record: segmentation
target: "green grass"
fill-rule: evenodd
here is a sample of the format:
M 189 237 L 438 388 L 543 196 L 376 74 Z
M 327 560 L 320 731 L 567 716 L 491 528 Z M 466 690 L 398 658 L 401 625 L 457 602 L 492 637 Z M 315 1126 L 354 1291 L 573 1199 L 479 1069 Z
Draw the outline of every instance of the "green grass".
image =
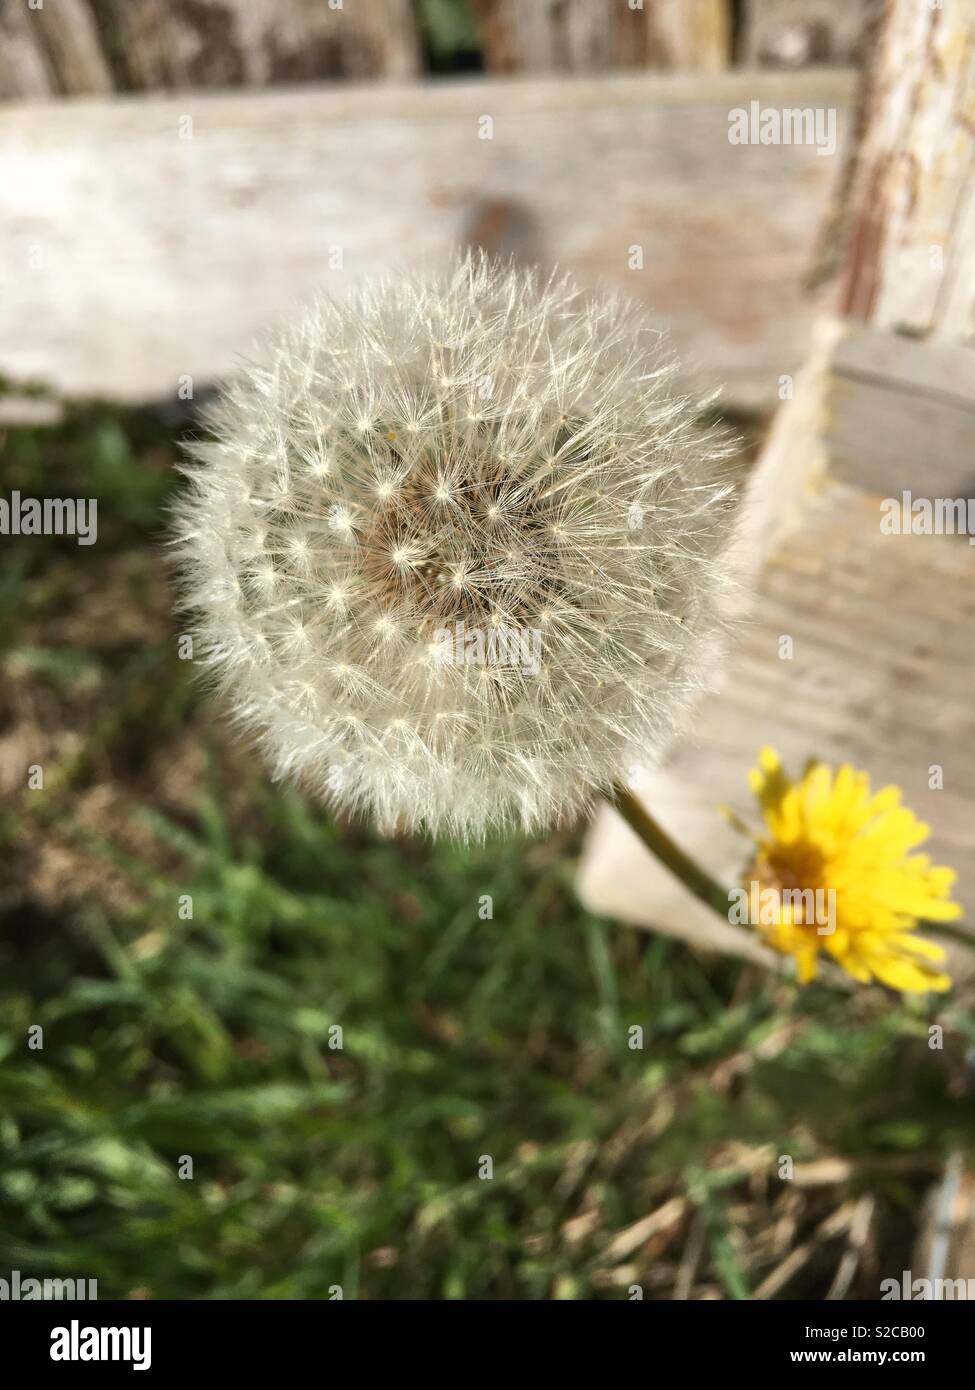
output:
M 163 558 L 166 499 L 173 485 L 173 435 L 151 418 L 89 409 L 52 431 L 9 431 L 3 449 L 4 486 L 31 495 L 98 495 L 99 543 L 80 550 L 69 537 L 3 539 L 0 596 L 5 616 L 0 733 L 7 751 L 0 854 L 0 1271 L 98 1278 L 100 1296 L 289 1298 L 343 1296 L 378 1298 L 625 1298 L 634 1283 L 649 1297 L 671 1295 L 681 1276 L 696 1296 L 748 1297 L 794 1245 L 811 1239 L 815 1253 L 780 1296 L 823 1296 L 844 1243 L 812 1234 L 827 1215 L 867 1190 L 878 1198 L 870 1248 L 853 1293 L 876 1298 L 879 1278 L 906 1267 L 921 1197 L 947 1151 L 972 1148 L 971 1013 L 958 1002 L 903 1005 L 876 991 L 850 998 L 817 988 L 802 992 L 734 963 L 699 959 L 679 944 L 588 916 L 572 892 L 579 831 L 536 842 L 515 838 L 476 849 L 378 837 L 334 820 L 291 788 L 271 788 L 254 754 L 234 743 L 177 653 Z M 783 1155 L 800 1171 L 827 1155 L 849 1161 L 845 1176 L 805 1187 L 778 1177 Z M 678 1199 L 663 1233 L 628 1242 L 619 1232 Z M 45 789 L 29 792 L 17 768 L 42 764 Z M 945 1026 L 944 1049 L 927 1047 L 929 1024 Z M 774 1233 L 788 1220 L 793 1233 L 783 1250 Z M 43 1050 L 27 1045 L 35 1025 L 43 1027 Z

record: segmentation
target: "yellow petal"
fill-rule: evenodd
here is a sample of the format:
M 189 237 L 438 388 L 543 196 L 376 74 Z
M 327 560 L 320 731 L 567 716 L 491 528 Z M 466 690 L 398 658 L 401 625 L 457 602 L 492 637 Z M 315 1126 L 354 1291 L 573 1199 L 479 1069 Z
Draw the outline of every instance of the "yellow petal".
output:
M 926 958 L 941 963 L 946 957 L 946 952 L 941 946 L 920 935 L 906 933 L 892 936 L 890 940 L 892 944 L 913 952 Z
M 759 841 L 754 875 L 766 886 L 832 890 L 835 894 L 834 931 L 819 938 L 812 923 L 791 920 L 802 915 L 783 906 L 775 923 L 762 925 L 762 936 L 775 950 L 795 956 L 799 981 L 815 979 L 819 950 L 825 950 L 850 976 L 865 983 L 875 978 L 891 988 L 907 992 L 943 991 L 950 987 L 950 976 L 934 968 L 946 959 L 943 948 L 913 930 L 925 921 L 952 921 L 962 916 L 962 907 L 950 897 L 957 876 L 949 867 L 932 864 L 929 855 L 913 852 L 929 837 L 929 827 L 901 802 L 901 789 L 889 784 L 872 793 L 869 776 L 846 762 L 834 772 L 821 762 L 810 760 L 798 784 L 788 778 L 774 749 L 763 747 L 749 779 L 763 811 L 767 832 Z

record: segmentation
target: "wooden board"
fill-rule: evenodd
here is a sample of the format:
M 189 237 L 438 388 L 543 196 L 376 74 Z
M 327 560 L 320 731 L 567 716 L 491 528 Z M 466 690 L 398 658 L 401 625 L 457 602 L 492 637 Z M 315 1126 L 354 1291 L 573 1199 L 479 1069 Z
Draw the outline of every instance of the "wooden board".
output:
M 90 94 L 117 90 L 264 85 L 272 82 L 323 79 L 409 78 L 421 70 L 421 47 L 412 0 L 241 0 L 45 0 L 31 7 L 26 0 L 0 0 L 0 100 L 57 94 Z
M 849 249 L 844 270 L 840 312 L 886 330 L 929 340 L 975 345 L 975 7 L 970 3 L 917 4 L 914 0 L 888 0 L 864 95 L 863 128 L 848 199 Z
M 858 62 L 864 53 L 869 17 L 878 10 L 877 0 L 742 0 L 738 15 L 740 60 L 746 64 L 798 67 L 808 64 L 837 64 Z
M 595 72 L 618 68 L 644 67 L 683 70 L 719 71 L 729 66 L 732 54 L 732 0 L 643 0 L 636 6 L 609 0 L 561 0 L 560 4 L 528 3 L 523 0 L 471 0 L 481 37 L 486 70 L 496 73 Z
M 847 74 L 730 74 L 713 77 L 623 77 L 587 80 L 465 82 L 427 87 L 310 89 L 0 107 L 0 377 L 44 383 L 58 391 L 131 401 L 173 397 L 184 374 L 200 386 L 226 370 L 260 330 L 321 284 L 339 293 L 355 278 L 390 264 L 437 258 L 490 223 L 500 246 L 545 264 L 558 261 L 591 282 L 601 279 L 641 299 L 669 326 L 695 383 L 726 382 L 731 406 L 763 408 L 776 401 L 780 374 L 794 371 L 803 358 L 814 305 L 797 288 L 840 165 L 852 80 Z M 836 107 L 841 140 L 834 155 L 824 158 L 810 145 L 730 145 L 727 113 L 753 99 L 769 105 Z M 643 269 L 629 268 L 639 247 Z
M 831 366 L 824 427 L 833 476 L 887 496 L 897 496 L 907 489 L 916 497 L 975 495 L 975 348 L 923 342 L 873 329 L 852 327 L 837 347 Z

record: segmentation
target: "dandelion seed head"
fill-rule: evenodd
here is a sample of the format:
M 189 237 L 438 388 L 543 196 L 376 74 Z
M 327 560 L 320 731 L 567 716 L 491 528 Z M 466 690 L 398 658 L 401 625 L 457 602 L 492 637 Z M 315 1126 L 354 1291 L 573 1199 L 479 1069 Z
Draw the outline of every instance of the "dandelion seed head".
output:
M 363 286 L 340 304 L 323 298 L 275 340 L 265 361 L 246 365 L 207 411 L 208 440 L 191 447 L 190 485 L 177 507 L 176 546 L 185 603 L 195 611 L 204 659 L 239 721 L 259 742 L 275 775 L 297 779 L 338 810 L 368 815 L 384 829 L 426 828 L 473 836 L 515 825 L 534 830 L 583 812 L 597 794 L 661 750 L 709 677 L 734 569 L 729 559 L 737 502 L 727 466 L 734 442 L 699 423 L 702 403 L 676 391 L 674 359 L 640 310 L 617 298 L 588 298 L 567 278 L 549 280 L 475 256 L 462 258 L 440 276 L 411 275 Z M 483 633 L 495 643 L 491 662 L 444 659 L 444 634 Z M 511 632 L 539 637 L 540 660 L 496 660 L 497 641 Z

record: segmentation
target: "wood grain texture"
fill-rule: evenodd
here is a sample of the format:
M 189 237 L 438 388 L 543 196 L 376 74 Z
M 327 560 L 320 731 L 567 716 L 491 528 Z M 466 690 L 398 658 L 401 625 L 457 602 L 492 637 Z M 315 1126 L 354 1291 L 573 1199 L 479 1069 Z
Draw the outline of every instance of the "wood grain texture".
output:
M 491 73 L 597 73 L 619 68 L 647 68 L 686 71 L 719 71 L 729 66 L 731 59 L 732 19 L 730 0 L 641 0 L 641 5 L 631 6 L 618 0 L 538 0 L 527 4 L 522 0 L 471 0 L 481 37 L 485 68 Z
M 113 91 L 112 74 L 102 46 L 95 18 L 87 0 L 46 0 L 39 9 L 26 11 L 44 49 L 57 92 L 69 94 L 102 94 Z
M 728 111 L 755 98 L 763 102 L 838 107 L 841 135 L 852 84 L 845 74 L 730 74 L 713 77 L 620 77 L 592 80 L 466 82 L 432 87 L 313 89 L 0 108 L 0 373 L 16 381 L 36 380 L 61 392 L 131 400 L 172 397 L 183 374 L 205 383 L 225 371 L 265 324 L 285 314 L 318 284 L 340 293 L 354 278 L 391 264 L 441 258 L 480 221 L 502 221 L 530 259 L 563 264 L 589 282 L 614 283 L 644 302 L 669 326 L 694 385 L 726 384 L 731 405 L 758 409 L 775 401 L 780 374 L 795 371 L 804 353 L 813 306 L 797 287 L 843 154 L 820 158 L 811 146 L 729 145 Z M 493 122 L 492 139 L 479 139 L 485 115 Z
M 793 68 L 811 64 L 853 64 L 861 60 L 868 21 L 883 0 L 743 0 L 740 15 L 740 54 L 742 62 L 752 65 L 768 65 Z
M 839 345 L 833 359 L 825 404 L 824 439 L 830 455 L 832 476 L 891 497 L 908 490 L 916 497 L 975 495 L 975 349 L 938 343 L 920 343 L 910 338 L 852 325 Z
M 732 60 L 733 6 L 726 0 L 649 0 L 646 9 L 651 36 L 648 45 L 658 66 L 679 71 L 694 70 L 705 72 L 717 72 L 729 66 Z
M 27 0 L 0 0 L 0 99 L 55 94 L 93 94 L 117 90 L 147 90 L 244 86 L 323 79 L 407 79 L 421 72 L 421 49 L 412 0 L 343 0 L 338 7 L 327 0 L 45 0 L 40 9 L 28 9 Z
M 215 86 L 262 86 L 274 82 L 341 78 L 402 80 L 416 75 L 420 69 L 420 47 L 411 0 L 347 0 L 337 9 L 322 0 L 142 0 L 135 6 L 128 0 L 95 0 L 106 34 L 114 33 L 125 85 L 134 89 Z
M 863 128 L 849 200 L 849 244 L 840 299 L 841 312 L 874 325 L 925 339 L 975 344 L 975 3 L 949 3 L 939 8 L 909 0 L 888 0 L 867 87 Z
M 49 96 L 57 90 L 56 76 L 48 60 L 40 26 L 36 22 L 36 12 L 28 10 L 21 0 L 0 0 L 0 98 L 30 100 Z

